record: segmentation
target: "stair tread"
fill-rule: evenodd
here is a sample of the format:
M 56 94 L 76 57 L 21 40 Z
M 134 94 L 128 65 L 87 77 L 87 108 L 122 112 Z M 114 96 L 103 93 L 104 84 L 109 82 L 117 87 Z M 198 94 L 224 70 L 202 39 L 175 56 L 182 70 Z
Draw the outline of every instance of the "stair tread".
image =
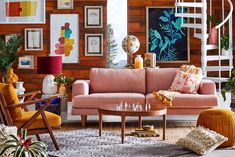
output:
M 222 82 L 227 82 L 229 78 L 220 77 L 222 78 L 216 77 L 206 77 L 203 79 L 208 79 L 213 81 L 217 83 Z
M 214 61 L 219 60 L 220 57 L 220 60 L 228 60 L 231 58 L 228 56 L 224 56 L 214 55 L 210 55 L 206 57 L 207 61 Z
M 202 33 L 194 33 L 194 37 L 201 39 L 202 39 Z M 206 34 L 206 38 L 210 37 L 209 36 L 209 34 Z
M 209 71 L 207 72 L 212 71 L 219 71 L 219 66 L 207 66 L 206 69 L 206 71 Z M 234 67 L 230 66 L 221 66 L 220 69 L 221 67 L 221 71 L 229 71 Z
M 196 13 L 176 13 L 175 16 L 178 17 L 192 18 L 201 18 L 202 16 L 202 14 L 198 13 L 194 14 Z
M 203 7 L 203 3 L 199 2 L 194 3 L 196 2 L 179 2 L 175 4 L 177 5 L 175 6 L 184 7 Z
M 202 28 L 202 24 L 186 23 L 184 23 L 180 26 L 183 27 L 192 28 L 196 28 L 201 29 Z

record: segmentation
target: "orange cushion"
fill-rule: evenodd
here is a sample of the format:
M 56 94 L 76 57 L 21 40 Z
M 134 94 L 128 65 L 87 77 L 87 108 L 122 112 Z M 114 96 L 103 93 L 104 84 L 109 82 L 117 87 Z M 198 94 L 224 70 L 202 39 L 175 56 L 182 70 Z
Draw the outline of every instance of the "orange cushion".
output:
M 21 118 L 14 122 L 14 125 L 18 128 L 22 127 L 37 111 L 29 111 L 27 112 L 22 112 L 22 116 Z M 46 115 L 50 126 L 60 126 L 61 124 L 61 117 L 53 113 L 45 111 L 45 113 Z M 46 128 L 46 126 L 43 120 L 41 115 L 37 117 L 35 121 L 26 129 L 41 129 Z
M 19 101 L 17 96 L 16 91 L 12 84 L 6 84 L 0 83 L 0 92 L 2 92 L 4 97 L 7 104 L 8 105 L 14 105 L 19 104 Z M 21 118 L 22 116 L 21 108 L 19 106 L 18 108 L 12 109 L 9 110 L 12 120 L 14 121 Z

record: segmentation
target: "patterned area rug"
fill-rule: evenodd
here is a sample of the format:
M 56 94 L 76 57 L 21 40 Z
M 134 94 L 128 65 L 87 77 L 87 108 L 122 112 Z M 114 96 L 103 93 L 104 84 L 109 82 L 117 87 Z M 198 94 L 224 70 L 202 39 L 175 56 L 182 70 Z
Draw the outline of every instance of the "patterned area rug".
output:
M 158 141 L 153 138 L 144 138 L 129 136 L 125 136 L 125 143 L 121 145 L 121 139 L 120 134 L 102 131 L 102 137 L 98 136 L 98 129 L 81 129 L 81 130 L 66 132 L 60 132 L 55 134 L 58 143 L 60 147 L 60 151 L 56 151 L 50 139 L 49 135 L 42 136 L 42 141 L 47 143 L 49 148 L 49 154 L 54 156 L 65 157 L 85 157 L 89 156 L 98 157 L 112 157 L 123 156 L 121 157 L 129 156 L 142 157 L 146 156 L 165 157 L 174 157 L 183 155 L 192 156 L 196 155 L 191 153 L 191 152 L 186 150 L 179 146 L 171 144 L 168 144 L 162 141 Z

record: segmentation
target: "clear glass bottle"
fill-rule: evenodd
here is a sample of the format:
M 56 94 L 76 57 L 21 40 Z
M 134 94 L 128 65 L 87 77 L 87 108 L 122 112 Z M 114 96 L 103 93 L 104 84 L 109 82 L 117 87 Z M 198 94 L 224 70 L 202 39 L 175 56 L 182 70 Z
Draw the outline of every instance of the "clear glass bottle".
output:
M 139 69 L 143 68 L 143 57 L 142 59 L 141 55 L 137 55 L 135 59 L 135 69 Z

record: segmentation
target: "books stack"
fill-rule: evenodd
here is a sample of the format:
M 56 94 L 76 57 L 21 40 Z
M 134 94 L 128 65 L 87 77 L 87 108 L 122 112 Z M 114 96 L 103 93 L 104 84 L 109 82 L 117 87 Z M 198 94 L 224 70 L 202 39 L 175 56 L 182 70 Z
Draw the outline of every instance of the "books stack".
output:
M 158 137 L 160 136 L 158 132 L 157 133 L 157 129 L 154 129 L 153 126 L 144 126 L 140 129 L 135 129 L 135 131 L 131 133 L 131 135 L 139 137 Z

